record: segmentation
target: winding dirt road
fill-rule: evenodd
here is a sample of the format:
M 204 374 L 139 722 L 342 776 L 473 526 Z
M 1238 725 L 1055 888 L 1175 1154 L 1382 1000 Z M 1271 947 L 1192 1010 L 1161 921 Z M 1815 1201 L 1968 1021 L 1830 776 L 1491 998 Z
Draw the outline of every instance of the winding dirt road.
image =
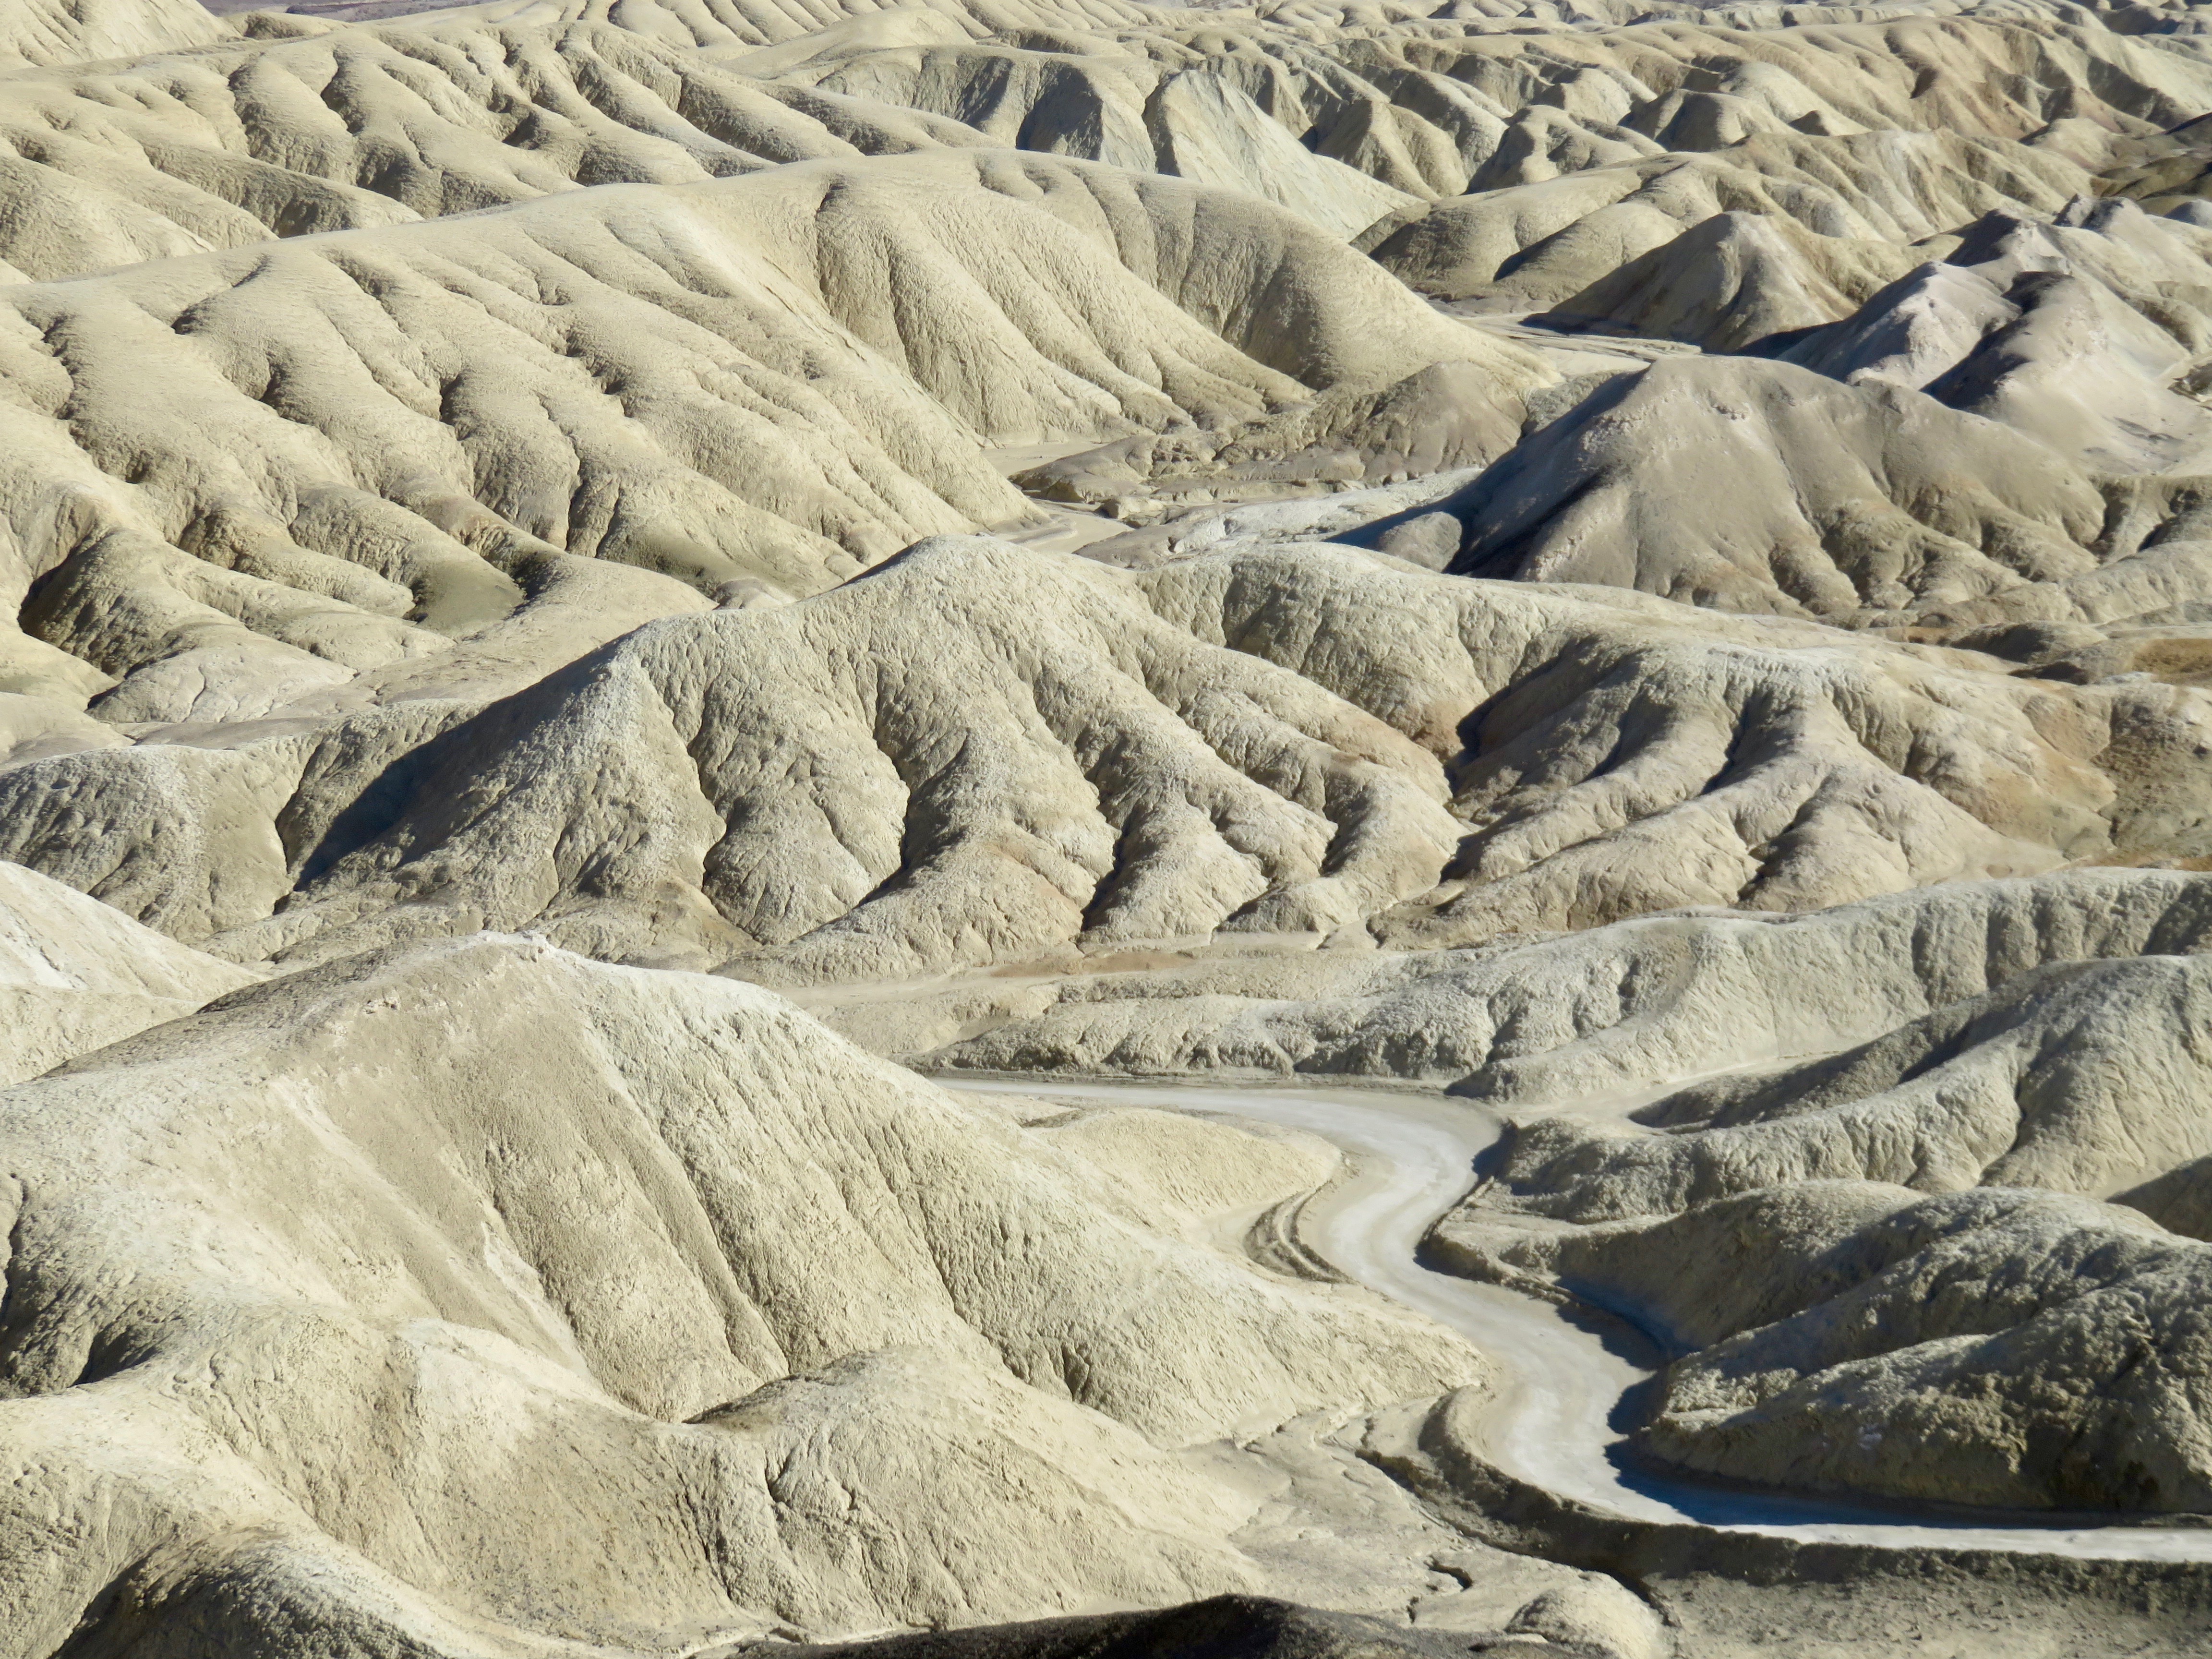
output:
M 1954 1522 L 1885 1507 L 1738 1492 L 1631 1468 L 1620 1458 L 1626 1437 L 1611 1423 L 1625 1394 L 1652 1375 L 1550 1304 L 1424 1267 L 1416 1258 L 1422 1238 L 1473 1187 L 1474 1159 L 1498 1139 L 1503 1125 L 1479 1106 L 1436 1097 L 1326 1088 L 984 1079 L 945 1076 L 948 1086 L 1256 1119 L 1319 1134 L 1348 1154 L 1352 1172 L 1305 1206 L 1299 1226 L 1305 1244 L 1348 1277 L 1460 1333 L 1512 1375 L 1485 1449 L 1499 1468 L 1553 1492 L 1641 1519 L 1893 1547 L 1991 1548 L 2103 1558 L 2212 1560 L 2212 1529 Z

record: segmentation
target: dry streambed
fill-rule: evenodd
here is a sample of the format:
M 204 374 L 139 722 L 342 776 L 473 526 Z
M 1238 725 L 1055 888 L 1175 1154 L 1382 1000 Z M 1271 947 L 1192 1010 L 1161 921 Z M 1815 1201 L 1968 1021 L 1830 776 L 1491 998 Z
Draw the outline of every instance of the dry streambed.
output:
M 1473 1188 L 1476 1160 L 1498 1140 L 1504 1126 L 1481 1108 L 1422 1095 L 1279 1085 L 1134 1083 L 958 1078 L 958 1088 L 1258 1119 L 1323 1136 L 1347 1154 L 1347 1172 L 1304 1206 L 1297 1220 L 1301 1241 L 1336 1271 L 1468 1338 L 1508 1371 L 1486 1414 L 1481 1449 L 1504 1474 L 1557 1495 L 1636 1520 L 1765 1534 L 1809 1543 L 1867 1545 L 1896 1549 L 1998 1550 L 2103 1559 L 2212 1561 L 2212 1528 L 1948 1516 L 1937 1512 L 1743 1492 L 1637 1465 L 1624 1456 L 1626 1396 L 1651 1380 L 1648 1346 L 1626 1328 L 1576 1317 L 1550 1302 L 1431 1269 L 1421 1261 L 1423 1240 Z

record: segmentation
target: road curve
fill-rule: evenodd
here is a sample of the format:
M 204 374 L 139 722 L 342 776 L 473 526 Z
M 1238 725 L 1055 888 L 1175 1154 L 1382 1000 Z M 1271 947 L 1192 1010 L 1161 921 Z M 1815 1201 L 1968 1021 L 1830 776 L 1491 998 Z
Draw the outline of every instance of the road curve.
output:
M 2110 1559 L 2212 1560 L 2212 1528 L 1952 1522 L 1883 1506 L 1738 1492 L 1626 1468 L 1619 1456 L 1626 1441 L 1609 1421 L 1623 1395 L 1650 1376 L 1548 1303 L 1424 1267 L 1415 1258 L 1421 1239 L 1472 1188 L 1474 1159 L 1501 1133 L 1500 1121 L 1477 1106 L 1438 1097 L 1280 1085 L 1158 1084 L 946 1076 L 947 1086 L 1262 1120 L 1325 1137 L 1349 1156 L 1352 1173 L 1307 1206 L 1300 1221 L 1303 1242 L 1346 1276 L 1462 1334 L 1511 1376 L 1485 1449 L 1507 1472 L 1552 1492 L 1636 1518 L 1885 1547 L 1988 1548 Z

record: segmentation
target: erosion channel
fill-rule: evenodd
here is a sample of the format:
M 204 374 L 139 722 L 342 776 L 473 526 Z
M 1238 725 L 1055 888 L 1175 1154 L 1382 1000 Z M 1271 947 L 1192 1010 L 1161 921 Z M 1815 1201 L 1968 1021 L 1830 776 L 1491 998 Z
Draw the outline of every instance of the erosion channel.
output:
M 1818 1541 L 1902 1548 L 1992 1549 L 2114 1559 L 2212 1561 L 2212 1528 L 2085 1525 L 2063 1519 L 1993 1519 L 1740 1492 L 1638 1466 L 1624 1455 L 1623 1429 L 1634 1393 L 1653 1376 L 1646 1345 L 1627 1321 L 1595 1310 L 1584 1314 L 1424 1266 L 1422 1246 L 1433 1227 L 1475 1186 L 1477 1160 L 1500 1139 L 1501 1121 L 1476 1103 L 1406 1092 L 1300 1086 L 1012 1079 L 963 1076 L 944 1079 L 958 1089 L 1167 1109 L 1204 1115 L 1256 1119 L 1322 1136 L 1346 1155 L 1346 1170 L 1297 1212 L 1300 1241 L 1337 1272 L 1462 1334 L 1510 1370 L 1512 1380 L 1493 1413 L 1485 1449 L 1507 1474 L 1555 1494 L 1637 1519 Z

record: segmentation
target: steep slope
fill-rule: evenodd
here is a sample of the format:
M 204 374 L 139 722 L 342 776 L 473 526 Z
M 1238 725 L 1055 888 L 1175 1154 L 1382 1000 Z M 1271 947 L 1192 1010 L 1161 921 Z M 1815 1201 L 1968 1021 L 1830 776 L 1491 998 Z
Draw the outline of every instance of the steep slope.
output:
M 1031 511 L 986 459 L 983 445 L 1258 422 L 1328 396 L 1366 396 L 1443 361 L 1467 367 L 1509 441 L 1519 391 L 1549 377 L 1537 361 L 1442 320 L 1342 245 L 1261 203 L 1098 167 L 988 151 L 911 156 L 795 165 L 699 186 L 596 189 L 480 216 L 150 264 L 87 282 L 15 287 L 0 298 L 0 414 L 12 441 L 3 498 L 14 535 L 7 585 L 32 632 L 118 679 L 95 711 L 112 725 L 209 720 L 355 706 L 457 681 L 453 642 L 537 596 L 567 553 L 656 572 L 617 582 L 617 625 L 536 663 L 538 672 L 648 616 L 699 607 L 698 594 L 814 592 L 927 533 L 1022 519 Z
M 2175 872 L 2070 871 L 2007 881 L 1945 884 L 1791 917 L 1699 913 L 1638 918 L 1575 933 L 1510 939 L 1471 950 L 1219 959 L 1032 984 L 975 977 L 886 1006 L 876 1000 L 813 1000 L 824 1016 L 871 1045 L 979 1069 L 1168 1073 L 1222 1069 L 1419 1079 L 1492 1103 L 1534 1107 L 1626 1098 L 1678 1079 L 1823 1054 L 1881 1039 L 1934 1013 L 2003 993 L 2053 964 L 2152 957 L 2170 967 L 2212 940 L 2212 880 Z
M 1523 445 L 1447 506 L 1468 528 L 1454 569 L 1469 574 L 1565 582 L 1600 581 L 1725 610 L 1813 615 L 1859 625 L 1907 623 L 1931 612 L 1978 616 L 1980 601 L 1999 609 L 2014 589 L 2091 574 L 2100 562 L 2089 547 L 2104 532 L 2106 501 L 2093 479 L 2035 441 L 1881 380 L 1846 386 L 1787 365 L 1743 359 L 1680 357 L 1617 380 Z
M 317 29 L 305 22 L 255 19 L 255 27 L 277 34 L 185 54 L 11 77 L 0 129 L 11 155 L 0 172 L 0 275 L 50 281 L 118 264 L 321 232 L 393 225 L 610 183 L 691 183 L 794 161 L 982 143 L 953 122 L 801 91 L 768 88 L 686 52 L 599 23 L 553 31 L 492 24 L 476 11 L 404 27 Z
M 1433 947 L 1611 921 L 1689 903 L 1798 910 L 1958 878 L 2017 872 L 2204 835 L 2198 693 L 2138 681 L 2085 687 L 2012 677 L 1992 661 L 1768 619 L 1731 622 L 1635 596 L 1442 578 L 1344 549 L 1221 552 L 1136 574 L 988 540 L 947 538 L 811 601 L 667 619 L 495 705 L 415 699 L 320 727 L 280 721 L 34 760 L 0 771 L 0 849 L 180 937 L 245 960 L 302 960 L 485 924 L 547 927 L 564 945 L 617 959 L 708 965 L 734 957 L 780 982 L 880 978 L 1224 934 Z
M 1770 131 L 1702 153 L 1630 158 L 1440 201 L 1420 216 L 1376 225 L 1361 240 L 1380 261 L 1419 290 L 1480 309 L 1590 309 L 1574 296 L 1724 212 L 1773 221 L 1776 233 L 1908 246 L 1938 239 L 1996 210 L 2051 214 L 2090 187 L 2090 174 L 2062 155 L 1941 130 L 1929 131 L 1882 130 L 1841 137 Z
M 1242 91 L 1306 148 L 1405 194 L 1432 201 L 1533 185 L 1583 170 L 1773 139 L 1854 139 L 1867 134 L 1958 134 L 1977 141 L 1986 166 L 2035 171 L 2036 158 L 1998 159 L 2006 149 L 2061 119 L 2079 134 L 2147 136 L 2197 114 L 2206 89 L 2206 62 L 2194 41 L 2147 31 L 2131 36 L 2038 6 L 1976 8 L 1974 16 L 1897 16 L 1873 21 L 1808 8 L 1810 27 L 1783 27 L 1777 15 L 1695 12 L 1662 21 L 1647 9 L 1586 13 L 1583 27 L 1529 27 L 1530 16 L 1431 15 L 1409 5 L 1310 17 L 1289 6 L 1189 11 L 1131 8 L 1115 19 L 1071 8 L 1010 10 L 999 42 L 963 44 L 948 32 L 878 43 L 841 32 L 803 76 L 1013 132 L 1036 132 L 1040 148 L 1120 144 L 1125 164 L 1150 148 L 1141 139 L 1164 72 L 1204 74 Z M 640 5 L 621 9 L 635 27 L 705 34 L 698 9 Z
M 186 1013 L 223 994 L 252 982 L 253 975 L 220 960 L 191 950 L 66 887 L 17 865 L 0 863 L 0 1020 L 8 1039 L 0 1051 L 0 1085 L 21 1082 L 73 1057 Z
M 1543 1276 L 1579 1297 L 1632 1311 L 1670 1337 L 1678 1354 L 1638 1443 L 1653 1455 L 1709 1473 L 1796 1488 L 2017 1508 L 2203 1512 L 2212 1506 L 2212 1437 L 2206 1422 L 2207 1327 L 2203 1310 L 2212 1247 L 2170 1236 L 2128 1210 L 2042 1192 L 1983 1191 L 1923 1200 L 1890 1186 L 1820 1182 L 1762 1189 L 1704 1204 L 1671 1218 L 1534 1236 L 1465 1210 L 1438 1231 L 1439 1258 L 1483 1277 Z
M 1529 1123 L 1515 1135 L 1500 1175 L 1514 1195 L 1497 1200 L 1578 1220 L 1670 1212 L 1719 1196 L 1794 1182 L 1859 1177 L 1936 1193 L 1984 1184 L 2111 1194 L 2212 1152 L 2198 1036 L 2208 963 L 2203 957 L 2160 954 L 2117 961 L 2055 963 L 1837 1054 L 1768 1074 L 1695 1084 L 1635 1112 L 1632 1122 L 1662 1133 L 1644 1135 L 1560 1121 Z
M 1662 246 L 1629 262 L 1554 307 L 1549 318 L 1561 324 L 1597 322 L 1625 327 L 1634 332 L 1693 343 L 1710 351 L 1728 352 L 1845 319 L 1913 264 L 1912 253 L 1887 242 L 1816 235 L 1785 218 L 1728 211 L 1702 222 Z
M 797 606 L 717 614 L 645 630 L 389 764 L 349 757 L 311 780 L 304 889 L 271 918 L 228 937 L 237 953 L 319 958 L 490 918 L 540 926 L 596 955 L 710 964 L 739 955 L 775 979 L 886 978 L 935 969 L 1216 929 L 1332 933 L 1428 886 L 1455 834 L 1437 761 L 1397 732 L 1294 674 L 1205 644 L 1148 612 L 1124 578 L 1082 562 L 978 540 L 927 544 L 869 578 Z M 346 793 L 367 787 L 379 804 L 360 811 Z
M 2186 638 L 2205 582 L 2205 485 L 2191 467 L 2212 428 L 2190 387 L 2194 346 L 2212 341 L 2180 276 L 2205 265 L 2189 243 L 2147 220 L 2140 227 L 2160 265 L 2068 221 L 2091 218 L 2125 233 L 2134 210 L 2121 204 L 2036 225 L 2000 216 L 1978 228 L 1960 263 L 1918 265 L 1832 325 L 1783 329 L 1826 307 L 1802 282 L 1811 266 L 1763 267 L 1759 253 L 1792 246 L 1762 220 L 1725 216 L 1600 285 L 1603 330 L 1625 330 L 1637 316 L 1656 329 L 1779 350 L 1781 361 L 1662 345 L 1622 348 L 1606 334 L 1560 333 L 1534 322 L 1484 330 L 1551 354 L 1567 377 L 1534 398 L 1522 440 L 1484 471 L 1442 443 L 1419 489 L 1347 491 L 1316 507 L 1219 513 L 1093 549 L 1094 556 L 1138 564 L 1220 545 L 1327 538 L 1376 548 L 1460 574 L 1522 581 L 1607 583 L 1721 611 L 1808 617 L 1856 628 L 1905 629 L 2043 666 L 2116 629 Z M 2014 255 L 2061 239 L 2112 248 L 2105 272 L 2064 255 L 2014 271 Z M 2067 623 L 2069 645 L 2001 644 L 2004 627 Z M 1423 476 L 1404 465 L 1346 476 L 1372 483 Z M 1032 477 L 1043 480 L 1088 463 L 1068 457 Z
M 2201 472 L 2212 457 L 2212 419 L 2190 393 L 2195 362 L 2212 340 L 2212 294 L 2203 283 L 2208 233 L 2183 222 L 2150 220 L 2127 200 L 2081 200 L 2045 224 L 1999 213 L 1971 226 L 1942 266 L 1926 267 L 1874 296 L 1856 313 L 1790 344 L 1784 356 L 1843 379 L 1879 379 L 1923 389 L 1944 402 L 2033 434 L 2069 458 L 2106 472 Z
M 1759 908 L 1814 908 L 1929 881 L 2032 870 L 2091 853 L 2106 835 L 2130 846 L 2152 797 L 2111 771 L 2125 749 L 2116 725 L 2093 737 L 2075 720 L 2127 722 L 2131 686 L 2098 687 L 2063 712 L 2030 683 L 1982 672 L 1983 659 L 1915 650 L 1793 623 L 1726 620 L 1654 600 L 1512 584 L 1459 584 L 1352 555 L 1239 547 L 1233 537 L 1214 555 L 1170 564 L 1146 579 L 1157 604 L 1200 633 L 1298 670 L 1452 757 L 1453 811 L 1469 830 L 1435 890 L 1373 929 L 1383 942 L 1430 946 L 1480 941 L 1504 933 L 1587 927 L 1644 911 L 1698 903 Z M 2175 783 L 2191 769 L 2178 724 L 2197 717 L 2163 688 L 2144 688 L 2148 770 Z M 2156 836 L 2188 834 L 2161 805 Z
M 2202 1623 L 2203 1563 L 2068 1565 L 1607 1518 L 1489 1466 L 1485 1435 L 1524 1436 L 1502 1365 L 1329 1273 L 1297 1228 L 1371 1201 L 1377 1170 L 1304 1136 L 1215 1117 L 938 1088 L 854 1045 L 942 1067 L 1395 1079 L 1475 1099 L 1511 1127 L 1432 1249 L 1470 1274 L 1643 1321 L 1671 1354 L 1638 1441 L 1663 1472 L 1902 1499 L 2212 1512 L 2203 1309 L 2212 1191 L 2204 1042 L 2212 841 L 2212 210 L 2202 196 L 2212 33 L 2179 0 L 1889 0 L 1821 7 L 1648 0 L 1285 0 L 1188 9 L 1102 0 L 324 0 L 213 19 L 170 0 L 25 1 L 0 22 L 0 1659 L 664 1659 L 904 1629 L 876 1655 L 1339 1654 L 1389 1638 L 1255 1600 L 1275 1595 L 1412 1622 L 1403 1649 L 1749 1659 L 1783 1630 L 1809 1659 L 1867 1659 L 1954 1634 L 1933 1615 L 1879 1629 L 1903 1580 L 1967 1609 L 1955 1647 L 2058 1659 Z M 978 1622 L 1194 1601 L 1200 1609 L 938 1639 Z M 1461 1109 L 1396 1102 L 1425 1135 Z
M 1004 1616 L 1103 1601 L 1170 1601 L 1261 1581 L 1230 1542 L 1253 1500 L 1158 1449 L 1340 1403 L 1418 1395 L 1482 1375 L 1455 1340 L 1352 1294 L 1273 1281 L 1178 1235 L 1196 1216 L 1260 1207 L 1326 1175 L 1311 1146 L 1165 1120 L 1186 1176 L 1172 1196 L 1117 1175 L 1113 1137 L 1034 1127 L 862 1056 L 769 994 L 725 981 L 595 966 L 529 941 L 481 938 L 259 986 L 0 1097 L 9 1170 L 0 1595 L 9 1654 L 154 1631 L 215 1650 L 580 1653 L 790 1625 L 833 1629 Z M 1143 1146 L 1142 1113 L 1117 1138 Z
M 24 65 L 52 65 L 101 59 L 121 58 L 202 46 L 221 40 L 223 32 L 211 15 L 191 0 L 23 0 L 0 21 L 0 71 Z
M 896 0 L 494 0 L 486 15 L 542 26 L 580 21 L 611 23 L 655 40 L 721 52 L 793 41 L 826 28 L 861 26 L 912 27 Z M 1142 27 L 1159 18 L 1158 9 L 1122 0 L 948 0 L 931 9 L 973 36 L 1057 30 L 1107 32 Z
M 1378 256 L 1417 285 L 1446 296 L 1516 306 L 1554 304 L 1713 214 L 1733 210 L 1784 216 L 1822 235 L 1911 241 L 1945 233 L 2003 204 L 2050 212 L 2088 183 L 2062 143 L 2028 149 L 2015 141 L 2063 125 L 2094 152 L 2114 135 L 2172 123 L 2203 96 L 2190 85 L 2204 72 L 2194 53 L 2051 27 L 2047 15 L 2002 17 L 1990 9 L 1977 18 L 1897 20 L 1877 26 L 1739 32 L 1674 27 L 1468 43 L 1480 68 L 1431 48 L 1419 64 L 1498 94 L 1507 119 L 1483 145 L 1487 161 L 1425 215 L 1372 231 Z M 1414 78 L 1388 114 L 1399 133 L 1429 121 L 1447 96 L 1431 76 Z
M 868 50 L 864 42 L 836 38 L 810 59 L 739 59 L 746 68 L 770 68 L 780 80 L 859 99 L 930 111 L 972 126 L 990 142 L 1183 177 L 1263 197 L 1349 240 L 1419 199 L 1306 146 L 1222 70 L 1229 66 L 1201 58 L 1187 69 L 1145 51 L 1143 40 L 1116 53 L 1103 40 L 1052 41 L 1060 50 L 1027 51 L 996 43 L 933 41 L 894 51 Z

